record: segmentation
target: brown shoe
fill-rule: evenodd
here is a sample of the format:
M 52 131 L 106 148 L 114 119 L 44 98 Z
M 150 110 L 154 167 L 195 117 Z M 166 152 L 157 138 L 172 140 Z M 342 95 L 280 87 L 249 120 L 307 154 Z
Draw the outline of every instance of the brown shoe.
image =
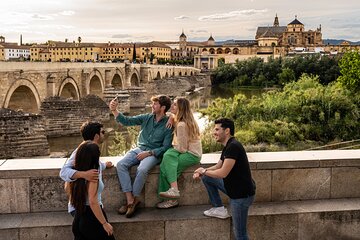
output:
M 126 214 L 124 215 L 128 218 L 132 217 L 134 215 L 135 211 L 140 203 L 140 201 L 136 198 L 135 198 L 133 203 L 128 205 Z
M 118 214 L 122 215 L 126 214 L 127 210 L 128 210 L 128 206 L 125 204 L 126 205 L 122 205 L 118 210 Z

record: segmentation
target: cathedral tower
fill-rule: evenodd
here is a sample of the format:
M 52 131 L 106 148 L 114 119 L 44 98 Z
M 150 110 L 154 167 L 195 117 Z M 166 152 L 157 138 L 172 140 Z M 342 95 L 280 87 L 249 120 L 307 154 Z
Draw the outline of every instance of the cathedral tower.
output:
M 276 15 L 276 16 L 274 20 L 273 26 L 276 27 L 280 26 L 279 25 L 279 22 L 277 14 Z

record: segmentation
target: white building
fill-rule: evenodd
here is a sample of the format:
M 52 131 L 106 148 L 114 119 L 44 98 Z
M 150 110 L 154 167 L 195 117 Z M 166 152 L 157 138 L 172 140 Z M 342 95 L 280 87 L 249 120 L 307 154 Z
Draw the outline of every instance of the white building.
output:
M 30 56 L 30 46 L 25 46 L 11 45 L 5 44 L 4 46 L 5 60 L 18 59 L 28 59 Z
M 18 45 L 17 43 L 13 43 L 5 42 L 5 38 L 1 36 L 0 37 L 0 45 L 2 46 L 4 53 L 4 59 L 5 61 L 12 60 L 25 59 L 29 59 L 30 55 L 30 46 L 24 45 Z

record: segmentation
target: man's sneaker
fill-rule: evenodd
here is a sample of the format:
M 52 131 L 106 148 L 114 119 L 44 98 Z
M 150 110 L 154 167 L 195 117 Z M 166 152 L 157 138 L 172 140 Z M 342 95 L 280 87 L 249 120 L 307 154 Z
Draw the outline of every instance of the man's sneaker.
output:
M 175 199 L 180 198 L 180 194 L 179 190 L 174 188 L 171 188 L 165 192 L 161 192 L 159 193 L 160 197 L 165 198 L 170 198 Z
M 230 216 L 226 208 L 224 207 L 214 207 L 208 210 L 204 211 L 204 215 L 210 217 L 214 217 L 218 218 L 223 219 L 229 218 Z

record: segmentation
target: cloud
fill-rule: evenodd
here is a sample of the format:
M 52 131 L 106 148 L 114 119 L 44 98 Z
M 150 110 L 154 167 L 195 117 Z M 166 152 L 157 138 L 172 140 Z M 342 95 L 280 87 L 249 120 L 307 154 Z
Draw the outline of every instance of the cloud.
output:
M 52 24 L 50 25 L 46 25 L 36 26 L 39 27 L 42 29 L 46 29 L 46 28 L 50 29 L 63 30 L 75 29 L 75 26 L 69 25 L 56 24 Z
M 67 16 L 71 16 L 75 14 L 75 12 L 70 10 L 66 10 L 68 11 L 63 11 L 59 13 L 60 15 Z
M 200 21 L 221 21 L 231 19 L 235 19 L 242 16 L 248 16 L 261 13 L 264 13 L 268 11 L 267 9 L 260 10 L 252 9 L 247 9 L 249 10 L 233 11 L 226 13 L 219 13 L 211 15 L 206 16 L 202 16 L 197 19 Z
M 139 42 L 146 41 L 150 41 L 154 39 L 154 37 L 152 36 L 138 36 L 126 34 L 114 34 L 116 35 L 112 35 L 111 38 L 115 38 L 122 39 L 122 41 L 138 42 L 139 40 Z
M 54 19 L 53 16 L 48 15 L 34 14 L 31 16 L 31 18 L 39 20 L 52 20 Z
M 176 20 L 183 20 L 191 18 L 188 16 L 182 15 L 177 17 L 173 18 Z
M 360 23 L 350 23 L 348 24 L 342 24 L 338 26 L 333 26 L 333 28 L 346 29 L 359 29 L 360 27 Z
M 203 41 L 207 41 L 208 39 L 208 37 L 191 37 L 190 36 L 189 41 L 196 41 L 194 42 L 198 41 L 203 42 Z
M 188 32 L 195 34 L 208 33 L 208 31 L 203 29 L 198 29 L 200 30 L 191 30 Z
M 114 34 L 116 35 L 112 35 L 111 38 L 129 38 L 134 37 L 128 34 Z

